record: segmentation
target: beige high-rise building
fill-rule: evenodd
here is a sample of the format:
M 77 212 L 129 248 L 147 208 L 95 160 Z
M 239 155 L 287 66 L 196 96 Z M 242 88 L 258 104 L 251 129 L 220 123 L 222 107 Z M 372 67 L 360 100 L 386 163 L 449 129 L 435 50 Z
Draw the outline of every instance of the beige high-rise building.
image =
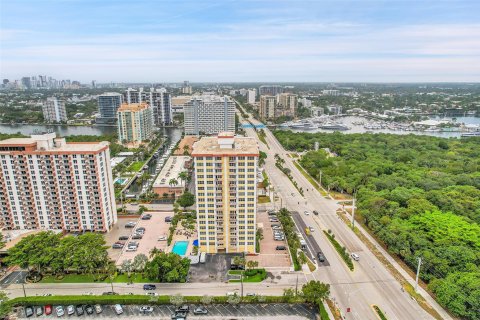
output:
M 276 96 L 271 96 L 263 95 L 260 97 L 260 101 L 259 114 L 262 120 L 269 119 L 274 119 L 275 117 L 275 111 L 277 103 L 277 99 Z
M 194 144 L 192 154 L 195 170 L 197 223 L 199 239 L 199 248 L 201 252 L 212 253 L 255 253 L 255 248 L 257 197 L 257 183 L 256 178 L 259 154 L 259 149 L 255 138 L 249 137 L 235 137 L 233 133 L 224 132 L 215 137 L 203 137 Z
M 45 121 L 50 123 L 54 122 L 58 123 L 63 122 L 67 122 L 68 118 L 67 119 L 67 114 L 65 106 L 65 101 L 61 99 L 54 97 L 49 97 L 43 105 L 42 110 Z
M 105 232 L 110 230 L 117 219 L 112 171 L 110 165 L 109 142 L 66 143 L 64 138 L 57 138 L 55 133 L 44 134 L 33 135 L 29 138 L 13 138 L 0 141 L 0 228 L 8 230 L 25 229 L 62 230 L 71 232 L 86 231 L 96 231 Z
M 297 95 L 289 93 L 282 93 L 278 95 L 278 112 L 277 116 L 281 115 L 290 116 L 295 116 L 295 113 L 297 109 L 298 102 Z
M 120 142 L 137 146 L 146 140 L 151 138 L 153 134 L 154 123 L 153 122 L 153 112 L 149 105 L 145 103 L 135 103 L 129 104 L 125 103 L 118 109 L 117 114 L 118 138 Z

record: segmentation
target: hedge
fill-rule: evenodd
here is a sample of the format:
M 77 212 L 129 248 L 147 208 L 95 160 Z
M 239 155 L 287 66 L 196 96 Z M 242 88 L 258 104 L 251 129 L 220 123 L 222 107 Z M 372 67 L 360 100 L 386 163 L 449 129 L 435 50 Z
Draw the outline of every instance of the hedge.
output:
M 318 308 L 319 306 L 319 311 L 320 319 L 323 320 L 330 320 L 330 318 L 328 314 L 327 310 L 326 310 L 322 300 L 320 300 L 317 302 Z
M 42 296 L 20 297 L 10 300 L 11 304 L 16 306 L 35 305 L 45 305 L 49 304 L 56 305 L 98 304 L 105 305 L 120 304 L 124 305 L 135 304 L 171 304 L 169 295 L 165 295 L 152 297 L 144 295 L 102 295 L 98 296 L 82 295 L 66 295 L 64 296 Z M 284 296 L 263 296 L 264 300 L 261 302 L 268 303 L 279 303 L 284 302 Z M 202 296 L 183 296 L 185 302 L 201 304 Z M 216 296 L 212 298 L 212 303 L 219 304 L 223 304 L 228 303 L 228 296 Z M 249 297 L 244 296 L 241 302 L 244 303 L 257 303 L 259 296 Z
M 346 249 L 339 244 L 336 240 L 333 235 L 325 231 L 323 231 L 324 233 L 330 241 L 338 253 L 342 258 L 352 272 L 354 269 L 354 265 L 352 260 L 350 256 L 346 251 Z

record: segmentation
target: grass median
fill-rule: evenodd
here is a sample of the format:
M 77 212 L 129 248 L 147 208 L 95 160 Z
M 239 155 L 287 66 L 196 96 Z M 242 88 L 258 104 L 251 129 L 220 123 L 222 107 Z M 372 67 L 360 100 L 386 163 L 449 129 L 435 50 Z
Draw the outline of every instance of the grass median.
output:
M 345 248 L 341 246 L 335 238 L 334 235 L 329 233 L 325 231 L 323 231 L 338 253 L 349 268 L 352 272 L 354 269 L 354 265 L 352 260 Z

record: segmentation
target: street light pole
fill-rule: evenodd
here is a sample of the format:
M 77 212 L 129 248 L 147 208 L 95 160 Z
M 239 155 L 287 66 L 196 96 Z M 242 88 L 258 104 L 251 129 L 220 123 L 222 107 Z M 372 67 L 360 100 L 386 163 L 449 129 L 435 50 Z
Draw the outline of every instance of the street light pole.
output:
M 422 263 L 422 258 L 420 257 L 418 257 L 418 264 L 416 276 L 415 285 L 415 292 L 417 292 L 418 284 L 419 275 L 420 271 L 421 261 Z
M 355 199 L 356 195 L 354 194 L 352 206 L 352 229 L 356 228 L 355 227 L 355 217 L 354 219 L 355 211 Z

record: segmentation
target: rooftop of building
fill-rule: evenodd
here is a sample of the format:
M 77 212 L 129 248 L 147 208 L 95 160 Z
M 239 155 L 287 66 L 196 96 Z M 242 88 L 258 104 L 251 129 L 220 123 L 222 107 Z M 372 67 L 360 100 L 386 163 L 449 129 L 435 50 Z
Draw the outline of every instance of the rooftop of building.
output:
M 93 142 L 71 142 L 67 143 L 64 138 L 57 138 L 55 133 L 45 133 L 43 134 L 35 134 L 28 138 L 11 138 L 0 141 L 0 147 L 34 147 L 33 151 L 47 151 L 70 152 L 86 152 L 99 151 L 108 146 L 109 142 L 105 141 Z
M 203 137 L 193 145 L 192 156 L 205 156 L 238 155 L 248 155 L 259 156 L 259 148 L 256 139 L 252 137 L 243 137 L 235 136 L 234 133 L 228 132 L 221 132 L 218 136 L 210 137 Z
M 222 96 L 211 94 L 203 94 L 199 95 L 193 95 L 190 100 L 201 100 L 204 102 L 224 102 L 226 97 L 228 102 L 233 102 L 233 101 L 230 97 L 226 96 Z
M 120 96 L 123 94 L 116 92 L 106 92 L 99 95 L 100 96 Z
M 130 104 L 126 103 L 122 103 L 120 107 L 118 108 L 118 112 L 127 111 L 141 111 L 146 109 L 150 106 L 146 103 L 142 103 L 132 103 Z
M 188 156 L 172 156 L 168 158 L 168 159 L 153 184 L 153 187 L 174 187 L 185 188 L 185 182 L 177 177 L 180 172 L 186 171 L 185 165 L 191 158 Z M 178 184 L 171 186 L 169 183 L 171 179 L 177 180 Z

